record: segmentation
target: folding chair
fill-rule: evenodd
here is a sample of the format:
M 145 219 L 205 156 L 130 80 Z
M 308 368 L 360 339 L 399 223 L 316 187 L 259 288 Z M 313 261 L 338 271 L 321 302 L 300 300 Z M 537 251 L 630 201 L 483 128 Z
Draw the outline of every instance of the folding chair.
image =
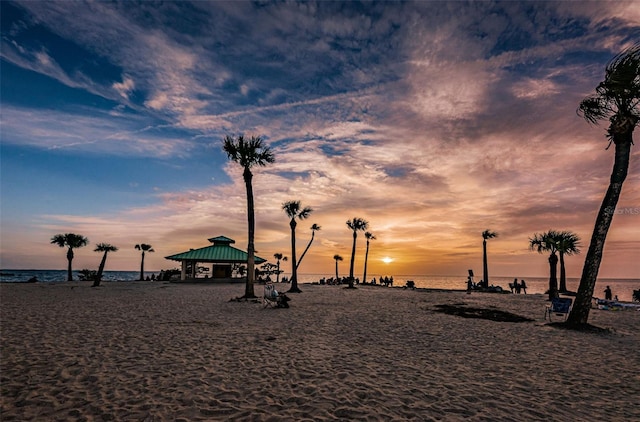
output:
M 264 307 L 274 307 L 274 308 L 278 306 L 278 293 L 275 289 L 275 287 L 272 282 L 267 282 L 264 286 L 263 303 Z
M 552 298 L 551 304 L 547 304 L 545 310 L 545 320 L 549 316 L 549 321 L 551 321 L 551 315 L 554 314 L 557 316 L 564 316 L 565 321 L 571 308 L 572 302 L 572 298 Z

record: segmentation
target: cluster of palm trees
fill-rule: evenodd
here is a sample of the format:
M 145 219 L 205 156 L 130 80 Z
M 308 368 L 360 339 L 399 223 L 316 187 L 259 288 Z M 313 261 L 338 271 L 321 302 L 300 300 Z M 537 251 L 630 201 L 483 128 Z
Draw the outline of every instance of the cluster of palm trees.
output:
M 550 273 L 548 294 L 550 300 L 556 297 L 561 293 L 567 293 L 566 280 L 566 274 L 564 258 L 566 256 L 580 253 L 579 244 L 580 240 L 579 236 L 572 232 L 568 231 L 562 231 L 550 230 L 541 234 L 536 233 L 533 237 L 529 239 L 529 248 L 540 253 L 549 252 L 549 259 Z M 561 269 L 560 273 L 560 284 L 558 288 L 557 269 L 558 260 L 560 264 Z
M 368 228 L 368 222 L 361 218 L 356 217 L 347 221 L 347 225 L 353 232 L 353 239 L 352 254 L 350 264 L 350 274 L 348 280 L 349 285 L 348 288 L 355 288 L 353 274 L 357 235 L 358 231 L 363 231 Z M 363 281 L 366 282 L 367 276 L 368 257 L 371 240 L 375 240 L 376 238 L 371 232 L 365 231 L 366 247 L 363 276 Z M 339 262 L 344 260 L 340 254 L 336 254 L 332 257 L 335 261 L 335 279 L 339 280 Z
M 67 248 L 67 258 L 68 262 L 67 275 L 67 281 L 73 281 L 72 270 L 72 262 L 74 258 L 74 250 L 88 245 L 89 241 L 85 236 L 73 233 L 67 233 L 63 234 L 57 234 L 52 237 L 50 243 Z M 118 251 L 118 247 L 108 243 L 97 243 L 94 252 L 104 252 L 94 279 L 93 287 L 100 286 L 105 266 L 108 253 Z M 144 262 L 145 252 L 154 252 L 152 246 L 144 243 L 135 245 L 135 249 L 142 251 L 142 258 L 141 265 L 140 280 L 144 280 Z
M 604 81 L 599 84 L 594 95 L 588 97 L 581 102 L 578 111 L 587 121 L 594 124 L 603 119 L 610 120 L 607 132 L 610 142 L 615 145 L 615 161 L 609 186 L 596 220 L 576 299 L 567 323 L 573 326 L 587 324 L 591 300 L 603 252 L 605 241 L 628 169 L 633 132 L 640 119 L 640 42 L 613 58 L 606 68 Z M 235 139 L 227 136 L 224 141 L 224 148 L 229 158 L 244 167 L 243 175 L 247 192 L 248 240 L 248 276 L 245 297 L 255 297 L 253 290 L 254 238 L 255 227 L 251 168 L 274 162 L 274 155 L 258 136 L 246 140 L 242 135 Z M 553 282 L 557 257 L 556 253 L 560 253 L 561 269 L 560 291 L 565 288 L 563 264 L 564 255 L 578 252 L 577 243 L 578 237 L 569 232 L 550 231 L 530 238 L 530 247 L 541 252 L 550 252 L 550 295 L 558 291 Z M 292 291 L 299 291 L 297 284 L 297 266 L 295 248 L 295 237 L 296 219 L 306 219 L 312 210 L 301 206 L 299 201 L 291 201 L 284 204 L 283 208 L 289 217 L 292 236 Z M 353 287 L 353 272 L 357 232 L 367 230 L 368 223 L 360 218 L 354 218 L 346 223 L 353 232 L 353 242 L 348 284 Z M 484 281 L 488 286 L 489 278 L 486 256 L 486 241 L 498 234 L 487 230 L 483 234 L 483 270 Z M 371 234 L 367 239 L 367 253 L 365 257 L 365 275 L 369 241 L 375 238 Z M 336 279 L 338 264 L 342 257 L 336 254 Z M 567 236 L 564 243 L 556 239 L 563 234 Z

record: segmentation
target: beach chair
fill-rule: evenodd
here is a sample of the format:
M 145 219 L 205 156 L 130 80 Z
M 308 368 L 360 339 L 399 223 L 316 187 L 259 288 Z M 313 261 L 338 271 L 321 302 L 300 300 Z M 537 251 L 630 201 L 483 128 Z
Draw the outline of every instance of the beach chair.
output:
M 263 302 L 264 308 L 268 307 L 277 308 L 290 308 L 288 303 L 291 299 L 284 293 L 280 293 L 275 290 L 275 286 L 271 282 L 267 282 L 264 287 Z
M 548 316 L 550 322 L 551 320 L 551 315 L 554 314 L 557 316 L 564 316 L 565 321 L 571 308 L 572 302 L 572 298 L 552 298 L 551 304 L 547 304 L 545 310 L 545 320 Z
M 278 293 L 275 289 L 274 284 L 270 282 L 266 282 L 264 286 L 263 303 L 264 308 L 269 307 L 278 307 Z

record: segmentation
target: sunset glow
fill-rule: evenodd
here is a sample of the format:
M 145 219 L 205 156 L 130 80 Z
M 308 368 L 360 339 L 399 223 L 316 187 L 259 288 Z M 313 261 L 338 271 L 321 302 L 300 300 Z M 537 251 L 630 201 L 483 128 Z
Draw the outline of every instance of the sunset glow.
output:
M 547 257 L 528 249 L 529 236 L 551 229 L 575 231 L 582 239 L 582 254 L 566 257 L 567 277 L 579 277 L 597 212 L 608 185 L 614 149 L 607 150 L 606 125 L 589 125 L 574 110 L 601 83 L 608 60 L 634 41 L 640 31 L 638 2 L 299 2 L 151 2 L 115 4 L 107 2 L 2 1 L 1 143 L 0 268 L 66 268 L 66 252 L 48 242 L 57 233 L 79 233 L 89 238 L 89 246 L 75 251 L 74 269 L 96 268 L 101 256 L 93 251 L 98 242 L 107 242 L 120 248 L 110 255 L 106 270 L 136 270 L 141 262 L 135 243 L 151 244 L 156 252 L 146 255 L 145 269 L 158 271 L 176 266 L 163 257 L 208 245 L 207 239 L 222 235 L 232 238 L 239 249 L 247 248 L 246 190 L 240 166 L 229 161 L 221 148 L 224 135 L 260 135 L 273 151 L 276 163 L 253 169 L 257 254 L 273 263 L 275 252 L 291 258 L 290 226 L 281 204 L 296 199 L 314 211 L 295 228 L 298 258 L 310 240 L 312 223 L 320 226 L 298 272 L 335 275 L 335 254 L 341 254 L 340 273 L 349 269 L 353 236 L 344 222 L 356 216 L 367 220 L 374 239 L 369 243 L 368 273 L 465 275 L 470 268 L 482 273 L 482 232 L 489 229 L 499 234 L 487 242 L 490 273 L 496 276 L 545 276 L 549 270 Z M 599 276 L 629 278 L 640 275 L 640 151 L 637 131 L 629 172 L 607 240 Z M 362 276 L 366 242 L 362 231 L 356 239 L 355 272 Z M 280 263 L 288 274 L 292 259 Z

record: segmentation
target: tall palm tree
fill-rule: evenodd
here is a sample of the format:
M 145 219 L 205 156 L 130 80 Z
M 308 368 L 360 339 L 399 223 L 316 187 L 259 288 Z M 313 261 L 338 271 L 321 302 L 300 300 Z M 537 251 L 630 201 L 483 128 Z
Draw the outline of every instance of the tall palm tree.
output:
M 275 252 L 274 257 L 277 261 L 277 271 L 276 275 L 277 279 L 276 282 L 279 282 L 280 270 L 280 261 L 286 261 L 289 259 L 281 253 L 276 253 Z
M 252 182 L 253 175 L 251 169 L 256 166 L 264 166 L 275 161 L 274 155 L 269 147 L 264 145 L 260 137 L 252 137 L 248 140 L 241 136 L 234 138 L 230 136 L 226 136 L 223 142 L 223 148 L 229 159 L 239 164 L 243 167 L 243 178 L 245 182 L 247 201 L 248 237 L 247 256 L 247 279 L 244 298 L 255 298 L 254 288 L 255 266 L 255 248 L 254 244 L 255 232 L 255 225 L 254 204 Z
M 333 258 L 336 262 L 335 266 L 336 282 L 339 280 L 338 267 L 338 262 L 343 260 L 343 257 L 338 254 L 334 254 Z
M 558 258 L 557 254 L 559 241 L 560 237 L 560 233 L 554 230 L 550 230 L 541 234 L 534 234 L 534 237 L 529 239 L 529 246 L 531 250 L 536 250 L 538 253 L 549 252 L 550 254 L 548 259 L 550 267 L 549 290 L 548 289 L 549 300 L 558 297 L 558 291 L 557 268 Z
M 74 257 L 73 249 L 83 247 L 87 245 L 89 241 L 86 237 L 77 234 L 71 233 L 67 233 L 65 234 L 57 234 L 51 238 L 51 244 L 56 244 L 60 247 L 66 247 L 69 249 L 67 251 L 68 269 L 67 281 L 72 281 L 72 261 Z
M 367 276 L 366 278 L 367 272 L 367 267 L 369 248 L 370 240 L 375 240 L 376 238 L 373 234 L 369 232 L 365 232 L 366 244 L 366 250 L 364 268 L 363 278 L 363 282 L 367 282 Z
M 291 239 L 292 270 L 291 285 L 289 292 L 294 293 L 299 293 L 302 291 L 298 288 L 297 277 L 296 245 L 295 232 L 297 224 L 296 219 L 302 220 L 308 218 L 313 210 L 309 207 L 302 208 L 300 201 L 288 201 L 283 204 L 282 208 L 290 219 Z
M 322 228 L 321 227 L 314 223 L 310 228 L 312 232 L 312 235 L 309 242 L 297 263 L 296 268 L 297 269 L 300 265 L 303 259 L 310 247 L 314 239 L 315 233 L 315 232 L 320 230 Z
M 134 249 L 142 251 L 141 263 L 140 272 L 140 276 L 139 280 L 141 281 L 144 280 L 144 267 L 145 253 L 148 252 L 155 252 L 155 251 L 152 247 L 152 245 L 141 243 L 143 244 L 136 244 Z
M 494 238 L 498 236 L 498 234 L 489 230 L 482 231 L 483 243 L 483 277 L 484 287 L 488 287 L 489 285 L 488 263 L 487 258 L 487 239 Z
M 351 257 L 350 263 L 349 284 L 349 288 L 354 288 L 354 267 L 356 246 L 357 232 L 367 230 L 368 226 L 368 222 L 363 219 L 358 217 L 354 217 L 346 222 L 347 226 L 352 230 L 353 234 L 353 241 Z
M 557 248 L 558 247 L 560 270 L 559 293 L 567 293 L 566 280 L 566 272 L 564 258 L 565 255 L 569 256 L 580 253 L 579 245 L 580 237 L 574 233 L 569 231 L 563 231 L 559 233 Z
M 95 248 L 93 252 L 104 252 L 102 259 L 100 263 L 98 271 L 92 287 L 98 287 L 100 284 L 106 262 L 108 252 L 114 252 L 118 250 L 117 247 L 107 243 L 98 243 Z
M 633 132 L 640 119 L 640 42 L 635 44 L 613 58 L 607 66 L 604 80 L 597 86 L 595 94 L 584 99 L 577 110 L 587 121 L 593 124 L 605 119 L 609 120 L 607 135 L 611 143 L 615 144 L 615 160 L 608 188 L 598 213 L 582 272 L 580 283 L 575 301 L 567 321 L 567 325 L 576 326 L 587 324 L 593 294 L 607 235 L 624 182 L 628 172 L 631 146 L 633 142 Z

